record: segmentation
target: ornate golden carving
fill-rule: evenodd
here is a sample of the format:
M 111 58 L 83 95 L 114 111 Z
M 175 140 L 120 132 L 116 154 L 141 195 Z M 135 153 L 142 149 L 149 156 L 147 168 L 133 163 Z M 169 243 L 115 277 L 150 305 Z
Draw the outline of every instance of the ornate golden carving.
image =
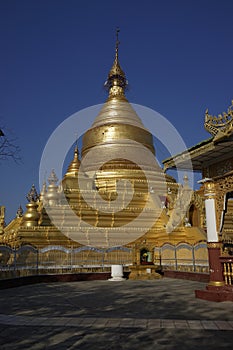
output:
M 193 191 L 192 193 L 191 204 L 194 204 L 196 208 L 200 209 L 200 213 L 204 208 L 204 202 L 203 197 L 201 197 L 198 193 Z
M 224 207 L 224 205 L 225 195 L 229 192 L 233 191 L 233 175 L 228 175 L 230 176 L 225 176 L 220 178 L 216 180 L 215 185 L 216 183 L 216 202 L 215 200 L 216 206 L 216 218 L 218 230 L 220 230 L 221 220 L 222 214 Z
M 208 109 L 206 110 L 205 117 L 205 123 L 204 125 L 206 130 L 212 134 L 216 138 L 220 137 L 224 135 L 228 135 L 232 132 L 233 128 L 233 100 L 232 103 L 230 107 L 228 108 L 227 112 L 228 113 L 224 112 L 223 113 L 218 115 L 218 117 L 210 115 L 209 114 Z
M 203 172 L 203 176 L 206 177 L 214 178 L 227 175 L 229 173 L 233 171 L 233 158 L 231 158 L 227 160 L 220 161 L 205 168 L 204 168 Z
M 212 179 L 204 179 L 203 181 L 204 189 L 204 193 L 205 199 L 214 199 L 216 194 L 215 192 L 216 192 L 215 188 L 215 184 Z
M 207 245 L 208 248 L 222 248 L 222 243 L 220 242 L 208 242 Z

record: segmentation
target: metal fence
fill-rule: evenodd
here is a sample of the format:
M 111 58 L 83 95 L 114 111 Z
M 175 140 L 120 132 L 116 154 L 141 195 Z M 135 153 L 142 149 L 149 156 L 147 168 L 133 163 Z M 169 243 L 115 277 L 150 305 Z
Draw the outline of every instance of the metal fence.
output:
M 110 271 L 111 265 L 120 264 L 126 267 L 132 265 L 133 259 L 132 249 L 125 247 L 114 247 L 106 249 L 101 249 L 87 246 L 83 246 L 78 248 L 69 248 L 62 246 L 51 245 L 38 249 L 30 245 L 24 245 L 16 249 L 14 249 L 6 245 L 0 245 L 0 277 L 1 279 L 19 276 L 36 275 L 42 274 L 67 273 L 90 272 Z M 165 270 L 188 271 L 209 273 L 209 269 L 207 245 L 204 241 L 195 245 L 191 245 L 186 243 L 181 243 L 175 246 L 169 243 L 164 244 L 163 246 L 154 248 L 154 264 Z
M 22 246 L 17 249 L 14 249 L 8 246 L 2 245 L 0 247 L 0 278 L 43 274 L 54 273 L 90 272 L 103 271 L 109 271 L 112 264 L 120 264 L 124 266 L 129 266 L 132 262 L 132 250 L 125 247 L 115 247 L 107 249 L 101 249 L 90 247 L 69 248 L 62 246 L 49 246 L 39 249 L 34 248 L 33 246 L 27 245 Z
M 185 243 L 181 243 L 177 245 L 173 245 L 169 243 L 164 244 L 162 247 L 156 247 L 154 251 L 155 260 L 161 267 L 164 270 L 186 271 L 191 272 L 198 272 L 209 273 L 209 264 L 208 257 L 207 242 L 201 242 L 194 245 L 192 245 Z

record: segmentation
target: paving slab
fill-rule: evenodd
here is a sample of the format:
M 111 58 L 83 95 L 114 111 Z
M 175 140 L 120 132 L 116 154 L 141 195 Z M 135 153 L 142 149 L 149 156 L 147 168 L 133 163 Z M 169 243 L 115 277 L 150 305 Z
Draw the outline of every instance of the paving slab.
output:
M 115 350 L 149 349 L 164 350 L 194 350 L 198 348 L 207 350 L 231 349 L 233 336 L 233 302 L 217 303 L 196 299 L 194 289 L 205 289 L 205 284 L 197 282 L 164 278 L 159 280 L 114 282 L 104 281 L 71 282 L 67 283 L 44 283 L 0 290 L 0 350 L 40 350 L 44 349 L 53 350 L 73 349 L 84 350 Z

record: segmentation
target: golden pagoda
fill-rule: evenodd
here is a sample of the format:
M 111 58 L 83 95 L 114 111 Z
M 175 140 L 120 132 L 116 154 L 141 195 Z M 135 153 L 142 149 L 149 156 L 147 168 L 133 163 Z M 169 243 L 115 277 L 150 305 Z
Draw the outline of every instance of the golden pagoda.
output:
M 154 264 L 158 258 L 155 253 L 155 248 L 167 243 L 175 245 L 184 242 L 193 245 L 206 239 L 204 227 L 204 206 L 201 194 L 192 191 L 189 186 L 187 177 L 184 177 L 184 184 L 179 184 L 160 167 L 156 160 L 152 134 L 145 127 L 136 112 L 126 98 L 125 93 L 127 85 L 126 76 L 120 65 L 118 52 L 119 44 L 117 31 L 117 36 L 114 62 L 109 72 L 105 86 L 108 92 L 108 97 L 92 125 L 84 134 L 82 141 L 81 160 L 76 144 L 73 158 L 60 184 L 53 170 L 47 184 L 45 183 L 39 196 L 33 186 L 27 197 L 29 202 L 25 214 L 20 209 L 16 218 L 2 230 L 0 237 L 1 243 L 16 247 L 25 244 L 30 244 L 37 248 L 42 248 L 48 246 L 61 246 L 69 248 L 88 247 L 88 253 L 85 258 L 94 251 L 98 255 L 98 249 L 108 251 L 124 247 L 130 251 L 130 264 L 141 267 L 143 263 Z M 184 204 L 185 199 L 189 201 L 188 208 Z M 112 263 L 117 263 L 117 254 L 115 259 Z

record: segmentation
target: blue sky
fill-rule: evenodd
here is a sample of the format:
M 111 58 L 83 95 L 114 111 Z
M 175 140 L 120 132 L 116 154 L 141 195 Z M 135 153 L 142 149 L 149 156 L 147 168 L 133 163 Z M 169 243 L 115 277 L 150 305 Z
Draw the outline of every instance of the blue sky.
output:
M 104 102 L 106 95 L 103 85 L 114 58 L 115 28 L 120 26 L 120 61 L 129 81 L 130 88 L 127 94 L 129 101 L 149 107 L 159 112 L 173 124 L 189 147 L 210 136 L 204 129 L 204 112 L 208 106 L 210 114 L 217 114 L 227 109 L 233 98 L 232 86 L 233 76 L 233 49 L 232 45 L 233 29 L 232 15 L 233 11 L 233 2 L 229 0 L 169 0 L 119 1 L 31 0 L 0 0 L 0 121 L 17 139 L 17 144 L 21 147 L 22 165 L 9 161 L 1 162 L 0 204 L 7 207 L 7 220 L 13 218 L 19 205 L 25 206 L 26 201 L 25 197 L 34 182 L 38 189 L 39 164 L 43 149 L 51 133 L 67 117 L 84 108 Z M 169 156 L 158 146 L 157 153 L 160 160 Z

